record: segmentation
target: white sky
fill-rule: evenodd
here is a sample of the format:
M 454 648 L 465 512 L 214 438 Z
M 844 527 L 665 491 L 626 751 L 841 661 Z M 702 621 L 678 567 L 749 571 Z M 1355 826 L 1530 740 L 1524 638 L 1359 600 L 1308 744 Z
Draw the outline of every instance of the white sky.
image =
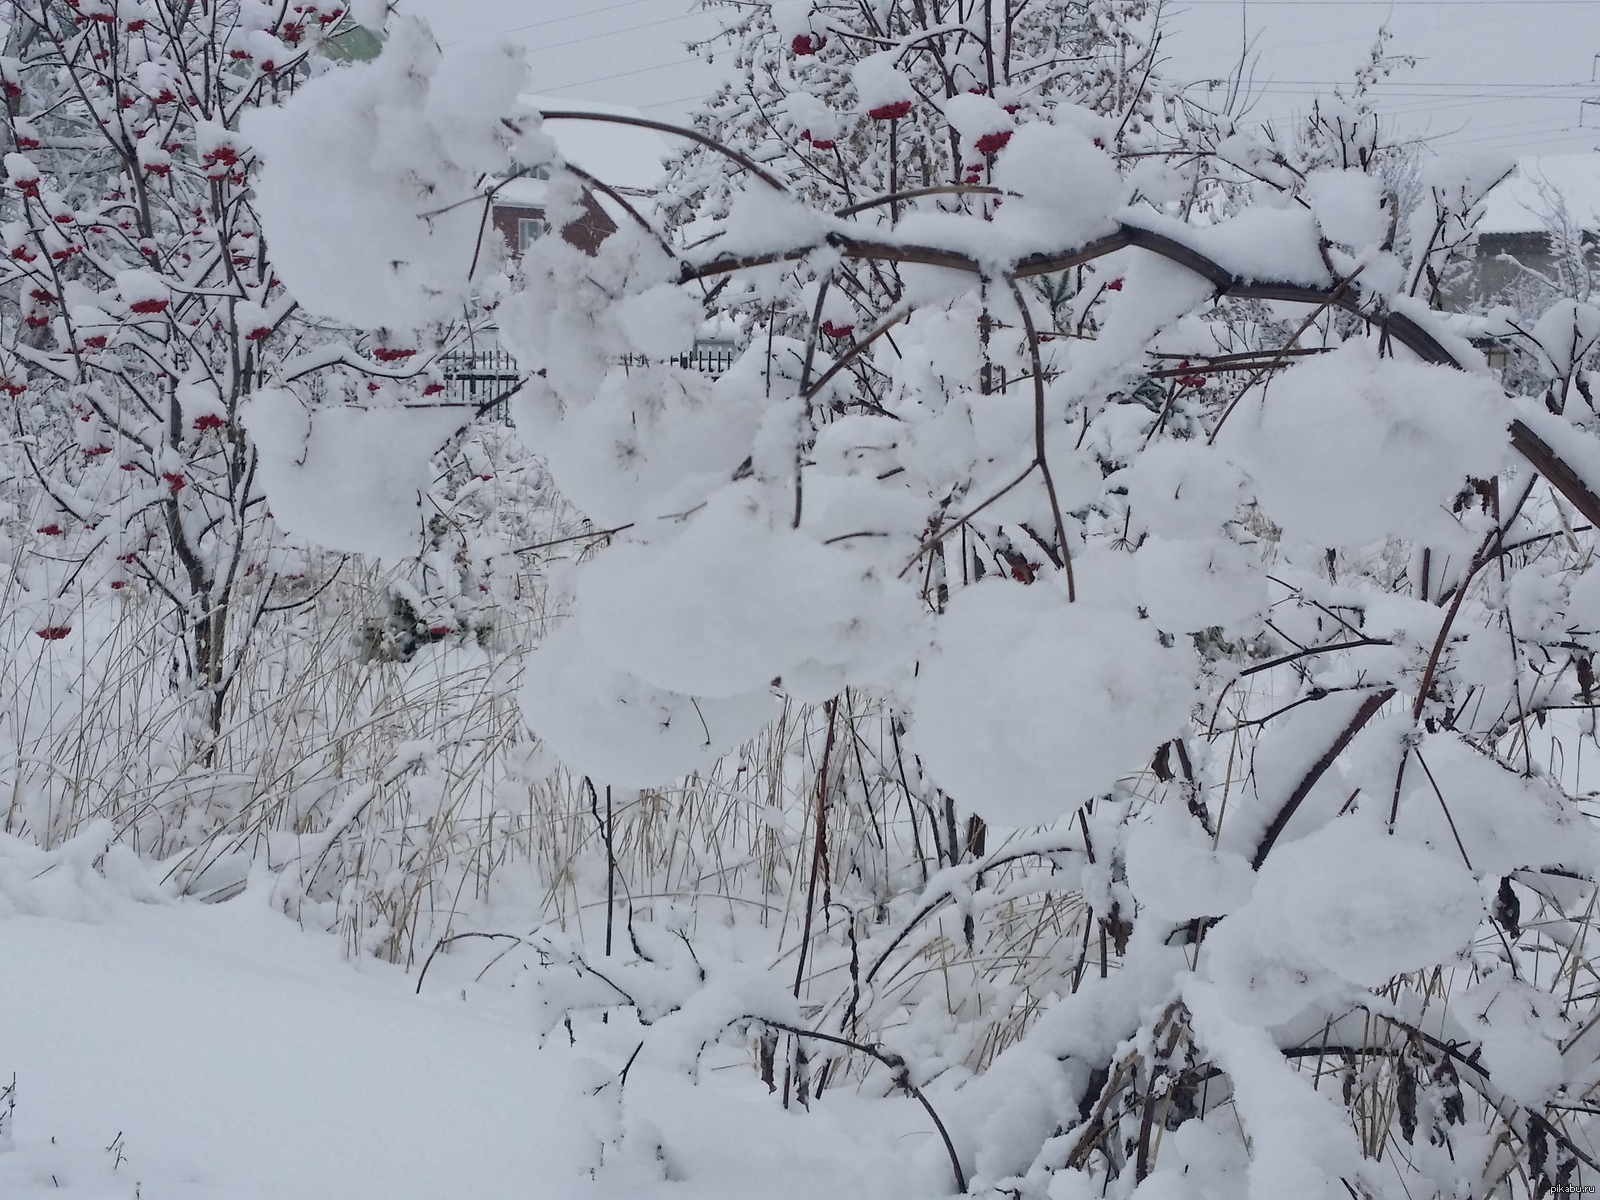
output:
M 1600 0 L 1169 0 L 1166 49 L 1173 78 L 1225 76 L 1238 59 L 1242 30 L 1255 40 L 1257 116 L 1287 117 L 1305 109 L 1314 94 L 1349 80 L 1385 21 L 1393 32 L 1392 52 L 1415 55 L 1422 61 L 1378 90 L 1400 131 L 1435 135 L 1440 148 L 1501 150 L 1517 154 L 1573 152 L 1600 148 L 1600 82 L 1590 81 L 1600 50 Z M 630 105 L 665 120 L 681 119 L 715 83 L 718 69 L 693 60 L 684 42 L 717 29 L 718 14 L 699 11 L 693 0 L 396 0 L 399 8 L 427 17 L 444 43 L 508 32 L 529 47 L 539 93 Z

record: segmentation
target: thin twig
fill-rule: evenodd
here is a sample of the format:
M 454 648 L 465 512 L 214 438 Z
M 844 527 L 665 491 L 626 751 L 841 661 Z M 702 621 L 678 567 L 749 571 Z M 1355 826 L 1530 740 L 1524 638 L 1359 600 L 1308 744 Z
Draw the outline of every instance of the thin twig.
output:
M 945 1125 L 923 1092 L 911 1081 L 907 1063 L 900 1055 L 877 1044 L 860 1042 L 840 1035 L 805 1029 L 766 1017 L 747 1015 L 740 1020 L 757 1022 L 801 1038 L 810 1038 L 836 1045 L 868 1055 L 889 1068 L 896 1084 L 918 1100 L 933 1121 L 942 1140 L 950 1160 L 958 1194 L 967 1193 L 967 1180 L 957 1152 Z

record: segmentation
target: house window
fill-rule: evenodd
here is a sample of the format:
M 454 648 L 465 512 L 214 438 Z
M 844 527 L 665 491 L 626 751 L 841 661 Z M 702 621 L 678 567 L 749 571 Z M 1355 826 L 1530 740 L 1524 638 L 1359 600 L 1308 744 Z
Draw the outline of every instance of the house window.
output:
M 543 217 L 518 217 L 517 222 L 518 253 L 524 252 L 539 238 L 545 235 L 549 228 L 549 224 Z

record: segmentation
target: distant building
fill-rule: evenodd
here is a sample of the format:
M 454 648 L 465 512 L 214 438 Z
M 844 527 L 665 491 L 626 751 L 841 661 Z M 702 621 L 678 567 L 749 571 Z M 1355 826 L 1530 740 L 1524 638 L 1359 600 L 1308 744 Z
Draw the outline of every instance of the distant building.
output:
M 663 159 L 671 147 L 657 132 L 636 126 L 596 121 L 553 120 L 544 125 L 566 160 L 615 190 L 646 215 L 654 208 L 653 199 L 664 172 Z M 550 232 L 544 209 L 547 181 L 541 176 L 509 180 L 496 192 L 491 219 L 513 255 L 518 256 L 535 240 Z M 614 200 L 602 193 L 584 193 L 582 215 L 559 231 L 566 241 L 592 255 L 626 216 Z M 542 111 L 570 111 L 639 117 L 637 110 L 585 102 L 534 96 L 525 98 Z
M 1477 226 L 1478 239 L 1468 293 L 1458 298 L 1461 303 L 1513 303 L 1519 292 L 1536 292 L 1544 288 L 1541 279 L 1564 285 L 1566 273 L 1583 269 L 1593 278 L 1600 269 L 1600 152 L 1524 158 L 1519 160 L 1513 173 L 1487 195 L 1484 215 Z
M 533 242 L 549 232 L 550 224 L 545 215 L 545 183 L 540 179 L 521 178 L 508 181 L 497 191 L 492 206 L 491 217 L 493 226 L 502 236 L 512 256 L 520 258 Z M 563 239 L 591 256 L 597 254 L 600 245 L 618 226 L 592 193 L 586 192 L 582 198 L 583 214 L 560 229 Z
M 544 124 L 565 160 L 618 192 L 637 213 L 649 220 L 655 213 L 655 199 L 664 175 L 664 158 L 672 148 L 666 138 L 651 129 L 609 122 L 558 119 Z M 491 334 L 472 349 L 452 352 L 441 362 L 453 399 L 479 404 L 496 401 L 519 383 L 527 366 L 512 359 Z M 489 218 L 513 256 L 519 258 L 536 240 L 553 234 L 547 217 L 548 173 L 542 171 L 503 182 L 495 192 Z M 596 255 L 602 242 L 630 217 L 613 197 L 592 189 L 582 194 L 582 214 L 559 229 L 560 237 L 589 255 Z M 709 329 L 670 361 L 717 377 L 737 358 L 737 341 L 731 328 Z M 525 98 L 542 111 L 586 112 L 637 117 L 637 110 L 585 102 L 534 96 Z

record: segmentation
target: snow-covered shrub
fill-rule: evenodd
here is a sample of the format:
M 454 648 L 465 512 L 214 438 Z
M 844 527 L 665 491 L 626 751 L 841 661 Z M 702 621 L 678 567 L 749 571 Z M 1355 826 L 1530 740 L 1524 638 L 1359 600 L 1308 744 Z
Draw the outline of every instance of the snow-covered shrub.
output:
M 249 114 L 327 73 L 327 40 L 345 28 L 345 4 L 322 1 L 286 6 L 236 0 L 166 12 L 144 4 L 89 5 L 14 0 L 3 7 L 14 57 L 4 59 L 7 184 L 0 195 L 0 286 L 6 297 L 0 370 L 12 412 L 8 468 L 31 479 L 27 566 L 8 577 L 19 619 L 57 655 L 91 656 L 89 617 L 73 596 L 119 601 L 147 588 L 167 604 L 163 637 L 177 683 L 193 703 L 188 732 L 201 758 L 220 734 L 252 631 L 300 573 L 285 560 L 286 535 L 336 524 L 342 505 L 325 506 L 320 523 L 290 509 L 272 514 L 261 480 L 324 465 L 304 462 L 295 423 L 343 420 L 367 447 L 360 461 L 393 488 L 379 524 L 393 532 L 390 556 L 414 555 L 421 548 L 431 457 L 470 413 L 410 412 L 405 406 L 441 389 L 428 361 L 452 336 L 449 328 L 408 328 L 404 338 L 332 326 L 298 308 L 258 218 L 258 154 L 248 134 Z M 436 118 L 469 158 L 470 140 L 442 100 Z M 253 437 L 246 414 L 267 408 L 277 415 Z M 332 402 L 350 410 L 309 416 L 304 409 Z
M 784 1097 L 806 1101 L 853 1072 L 863 1087 L 914 1090 L 942 1133 L 916 1165 L 982 1196 L 1317 1197 L 1543 1194 L 1589 1170 L 1590 1095 L 1600 1078 L 1585 938 L 1600 864 L 1576 755 L 1594 736 L 1592 529 L 1600 520 L 1590 312 L 1574 302 L 1527 334 L 1546 356 L 1538 399 L 1508 395 L 1468 339 L 1486 328 L 1428 307 L 1448 226 L 1470 219 L 1482 173 L 1441 174 L 1426 199 L 1380 138 L 1361 96 L 1323 106 L 1296 140 L 1257 138 L 1156 103 L 1139 73 L 1076 76 L 1077 86 L 1029 87 L 1024 71 L 991 75 L 1003 45 L 987 17 L 932 4 L 752 9 L 741 29 L 794 130 L 785 156 L 708 145 L 680 193 L 697 198 L 677 230 L 627 218 L 592 256 L 553 237 L 529 249 L 501 334 L 532 374 L 513 409 L 545 449 L 554 486 L 602 529 L 596 550 L 561 582 L 572 616 L 531 654 L 521 702 L 535 733 L 583 777 L 575 799 L 603 850 L 605 940 L 540 931 L 517 941 L 549 1025 L 582 1008 L 626 1008 L 650 1025 L 649 1051 L 689 1064 L 715 1038 L 749 1038 L 754 1065 Z M 745 780 L 728 785 L 749 824 L 709 840 L 750 854 L 704 866 L 678 890 L 693 899 L 708 871 L 755 873 L 759 845 L 784 846 L 761 867 L 746 939 L 732 900 L 715 916 L 642 895 L 659 919 L 645 930 L 630 891 L 649 848 L 618 851 L 652 805 L 705 789 L 779 708 L 808 732 L 797 753 L 766 767 L 767 803 Z M 309 89 L 273 115 L 285 176 L 355 223 L 342 126 L 369 110 L 339 102 L 400 87 L 400 71 L 355 67 L 341 87 Z M 739 327 L 744 357 L 712 384 L 663 353 L 690 304 Z M 1103 0 L 1036 12 L 1029 36 L 1061 49 L 1055 17 L 1154 54 L 1144 4 Z M 405 162 L 386 165 L 387 202 L 416 207 Z M 1163 150 L 1206 151 L 1205 171 L 1149 167 Z M 406 72 L 402 98 L 432 112 L 428 72 Z M 342 295 L 308 278 L 300 299 L 335 312 Z M 434 178 L 436 143 L 416 141 L 417 177 Z
M 50 848 L 102 818 L 188 892 L 230 896 L 258 859 L 285 873 L 285 902 L 349 929 L 351 945 L 400 957 L 450 905 L 472 851 L 468 834 L 516 741 L 499 660 L 543 621 L 544 592 L 517 551 L 567 535 L 540 468 L 503 425 L 488 423 L 456 437 L 477 410 L 448 394 L 438 358 L 475 334 L 484 316 L 452 304 L 441 319 L 378 327 L 386 313 L 347 313 L 339 325 L 299 308 L 291 292 L 300 260 L 282 263 L 256 212 L 279 199 L 261 190 L 250 116 L 288 94 L 343 80 L 326 56 L 347 28 L 344 3 L 265 4 L 246 0 L 174 8 L 7 2 L 3 121 L 8 184 L 0 192 L 0 387 L 8 406 L 0 458 L 0 625 L 10 652 L 0 660 L 0 829 Z M 506 129 L 463 126 L 448 95 L 483 88 L 493 104 L 516 96 L 521 64 L 505 61 L 498 74 L 444 64 L 427 114 L 395 112 L 449 144 L 439 185 L 489 164 Z M 393 749 L 460 718 L 456 744 L 430 760 L 442 790 L 393 772 Z M 262 488 L 303 479 L 347 491 L 311 506 L 272 505 Z M 493 295 L 500 244 L 485 240 L 475 279 Z M 282 843 L 318 832 L 326 836 L 312 870 Z M 355 822 L 335 822 L 352 792 L 370 786 L 373 799 Z M 357 562 L 341 551 L 345 527 L 385 561 Z M 323 428 L 338 430 L 340 455 L 316 454 Z

